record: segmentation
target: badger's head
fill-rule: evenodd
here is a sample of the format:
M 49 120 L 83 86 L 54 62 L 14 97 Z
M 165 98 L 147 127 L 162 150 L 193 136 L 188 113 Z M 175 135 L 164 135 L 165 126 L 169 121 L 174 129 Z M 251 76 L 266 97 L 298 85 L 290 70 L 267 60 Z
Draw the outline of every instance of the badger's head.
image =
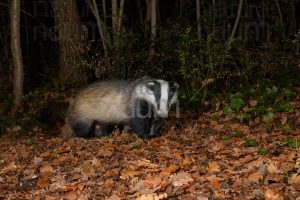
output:
M 141 81 L 136 87 L 135 90 L 137 97 L 137 98 L 142 99 L 150 105 L 151 105 L 154 110 L 156 115 L 159 117 L 164 118 L 168 117 L 168 113 L 171 106 L 173 104 L 177 102 L 177 91 L 179 86 L 177 83 L 173 82 L 168 82 L 164 80 L 158 79 L 150 79 L 152 78 Z

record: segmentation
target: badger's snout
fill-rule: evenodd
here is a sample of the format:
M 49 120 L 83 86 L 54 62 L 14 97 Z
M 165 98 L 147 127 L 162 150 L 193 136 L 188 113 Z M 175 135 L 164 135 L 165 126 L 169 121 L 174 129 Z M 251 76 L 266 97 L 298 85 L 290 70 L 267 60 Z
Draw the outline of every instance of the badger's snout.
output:
M 168 116 L 168 111 L 160 110 L 158 110 L 157 113 L 158 117 L 165 118 L 169 117 Z

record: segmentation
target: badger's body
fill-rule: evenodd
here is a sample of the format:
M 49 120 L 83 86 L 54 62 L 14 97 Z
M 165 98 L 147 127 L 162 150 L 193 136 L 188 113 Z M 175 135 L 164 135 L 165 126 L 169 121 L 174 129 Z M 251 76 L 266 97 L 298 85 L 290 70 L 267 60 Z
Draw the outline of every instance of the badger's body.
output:
M 142 78 L 135 81 L 117 80 L 109 80 L 95 83 L 81 90 L 75 98 L 74 102 L 70 107 L 67 119 L 66 121 L 76 135 L 80 137 L 99 136 L 109 135 L 114 125 L 127 125 L 135 132 L 144 138 L 147 138 L 156 135 L 161 129 L 167 116 L 170 106 L 177 101 L 177 92 L 178 84 L 174 83 L 170 83 L 162 80 L 149 78 Z

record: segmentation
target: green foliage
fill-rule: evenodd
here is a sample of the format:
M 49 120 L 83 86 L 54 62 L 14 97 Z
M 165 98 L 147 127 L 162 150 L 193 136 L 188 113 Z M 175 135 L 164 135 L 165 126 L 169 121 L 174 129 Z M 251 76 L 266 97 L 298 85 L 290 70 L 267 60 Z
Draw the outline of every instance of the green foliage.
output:
M 232 115 L 233 111 L 227 104 L 223 109 L 223 111 L 224 115 L 228 116 Z
M 267 114 L 263 115 L 263 120 L 266 124 L 267 123 L 273 122 L 274 114 L 273 112 L 269 111 Z
M 268 151 L 267 150 L 263 148 L 259 148 L 258 153 L 261 155 L 267 155 L 268 153 Z
M 275 96 L 278 91 L 278 88 L 276 86 L 272 86 L 272 88 L 266 87 L 267 95 L 272 97 Z
M 240 92 L 236 92 L 238 93 L 232 94 L 230 96 L 230 107 L 235 110 L 239 110 L 244 103 L 243 99 L 242 98 L 242 94 Z
M 239 138 L 243 137 L 243 132 L 240 130 L 236 130 L 234 135 L 235 137 L 239 137 Z
M 294 109 L 292 104 L 288 102 L 282 101 L 284 102 L 279 102 L 274 105 L 275 110 L 279 112 L 293 112 Z
M 291 132 L 292 129 L 291 128 L 288 124 L 286 124 L 283 126 L 283 130 L 286 132 Z
M 295 97 L 296 95 L 295 91 L 293 89 L 289 88 L 285 88 L 282 93 L 283 97 L 289 100 L 290 99 Z
M 289 147 L 289 148 L 293 148 L 296 149 L 300 147 L 300 139 L 285 139 L 287 140 L 283 140 L 283 144 Z
M 246 140 L 245 145 L 245 147 L 252 147 L 256 145 L 256 140 L 252 139 L 248 139 L 250 140 Z
M 236 118 L 241 122 L 239 123 L 243 123 L 247 121 L 252 118 L 252 115 L 248 113 L 241 113 L 236 116 Z

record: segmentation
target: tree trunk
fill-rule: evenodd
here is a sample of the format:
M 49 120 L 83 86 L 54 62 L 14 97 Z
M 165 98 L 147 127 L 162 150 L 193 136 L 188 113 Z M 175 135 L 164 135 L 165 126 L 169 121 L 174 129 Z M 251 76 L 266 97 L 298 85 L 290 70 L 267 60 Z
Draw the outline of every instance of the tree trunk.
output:
M 196 0 L 196 14 L 197 28 L 197 34 L 199 41 L 201 38 L 201 30 L 200 15 L 200 0 Z
M 79 15 L 77 9 L 76 0 L 53 0 L 53 5 L 55 16 L 55 21 L 58 32 L 59 54 L 59 62 L 58 79 L 60 84 L 63 85 L 67 83 L 84 82 L 86 77 L 83 69 L 80 65 L 82 60 L 82 56 L 81 56 L 83 52 L 81 39 L 80 28 L 80 22 Z
M 156 12 L 157 11 L 156 4 L 157 1 L 155 0 L 151 0 L 151 31 L 152 39 L 153 41 L 156 37 Z
M 156 28 L 156 24 L 157 26 L 156 21 L 157 21 L 156 16 L 157 18 L 156 13 L 156 0 L 151 0 L 151 40 L 150 51 L 150 55 L 154 55 L 154 51 L 156 36 L 157 29 Z
M 143 13 L 142 9 L 141 0 L 137 0 L 137 4 L 139 16 L 140 24 L 143 24 L 144 22 L 143 17 Z
M 146 10 L 145 21 L 148 27 L 148 25 L 149 21 L 150 23 L 151 17 L 151 0 L 146 0 Z
M 113 0 L 111 1 L 112 3 L 111 7 L 112 11 L 111 10 L 112 14 L 112 29 L 113 35 L 116 33 L 118 25 L 118 20 L 117 11 L 118 7 L 117 4 L 117 0 Z
M 23 78 L 24 80 L 23 64 L 21 47 L 20 36 L 20 0 L 12 0 L 10 5 L 11 7 L 10 11 L 11 29 L 11 49 L 13 65 L 14 69 L 13 86 L 13 92 L 14 98 L 13 103 L 12 114 L 13 116 L 20 106 L 22 100 L 23 92 Z
M 239 3 L 239 5 L 237 15 L 233 29 L 231 33 L 230 39 L 231 41 L 234 37 L 236 33 L 240 18 L 243 5 L 243 0 L 240 0 Z
M 120 3 L 119 11 L 118 20 L 118 24 L 117 31 L 120 32 L 122 24 L 123 15 L 124 7 L 124 0 L 121 0 Z

